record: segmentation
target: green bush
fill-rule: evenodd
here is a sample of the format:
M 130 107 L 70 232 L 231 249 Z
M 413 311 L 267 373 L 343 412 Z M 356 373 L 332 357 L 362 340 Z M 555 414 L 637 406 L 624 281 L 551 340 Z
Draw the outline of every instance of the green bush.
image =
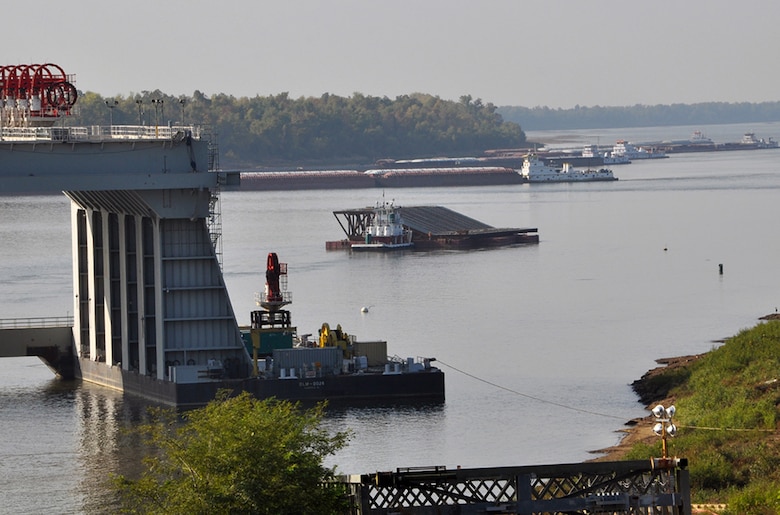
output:
M 698 454 L 694 460 L 690 461 L 691 487 L 712 490 L 720 490 L 728 487 L 734 483 L 736 479 L 734 473 L 735 472 L 724 455 L 716 451 Z
M 774 482 L 767 483 L 761 482 L 752 485 L 729 496 L 728 501 L 728 514 L 741 515 L 776 515 L 780 514 L 780 483 Z
M 115 481 L 126 513 L 157 514 L 182 514 L 233 513 L 266 515 L 342 513 L 344 506 L 344 492 L 336 487 L 324 487 L 334 475 L 334 470 L 323 466 L 323 459 L 345 446 L 350 434 L 343 432 L 332 435 L 319 428 L 324 406 L 303 411 L 295 404 L 284 401 L 255 399 L 245 392 L 231 398 L 225 393 L 205 407 L 185 413 L 181 422 L 172 410 L 156 410 L 154 422 L 140 428 L 152 449 L 158 449 L 158 453 L 145 459 L 146 469 L 137 480 L 119 477 Z

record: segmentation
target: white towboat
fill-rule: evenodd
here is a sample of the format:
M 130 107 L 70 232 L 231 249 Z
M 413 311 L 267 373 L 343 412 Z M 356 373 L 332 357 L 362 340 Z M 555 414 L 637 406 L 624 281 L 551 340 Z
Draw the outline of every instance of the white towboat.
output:
M 627 158 L 630 160 L 651 159 L 664 158 L 668 157 L 665 152 L 648 150 L 647 148 L 639 147 L 625 140 L 618 140 L 612 150 L 611 155 L 616 156 L 622 156 Z
M 536 156 L 530 155 L 524 159 L 522 168 L 519 172 L 524 181 L 532 183 L 553 182 L 580 182 L 603 181 L 612 181 L 617 180 L 610 169 L 603 168 L 596 170 L 589 169 L 585 170 L 576 170 L 566 163 L 559 167 L 546 164 Z
M 603 165 L 631 164 L 630 158 L 624 155 L 617 155 L 611 152 L 601 152 L 597 145 L 588 145 L 583 148 L 581 154 L 583 158 L 601 158 Z
M 404 227 L 400 213 L 392 203 L 383 202 L 374 208 L 371 221 L 364 233 L 364 238 L 362 242 L 352 242 L 351 246 L 352 250 L 393 250 L 413 247 L 412 236 L 412 231 Z
M 748 147 L 757 148 L 778 148 L 778 142 L 771 137 L 767 139 L 761 138 L 757 138 L 753 132 L 748 132 L 743 135 L 740 144 Z

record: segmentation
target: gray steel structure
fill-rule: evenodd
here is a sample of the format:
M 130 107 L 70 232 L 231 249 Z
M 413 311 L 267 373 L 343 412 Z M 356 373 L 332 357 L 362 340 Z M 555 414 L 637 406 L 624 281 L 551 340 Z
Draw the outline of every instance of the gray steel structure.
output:
M 176 404 L 175 390 L 169 387 L 171 367 L 188 364 L 204 366 L 232 361 L 248 369 L 250 363 L 226 289 L 221 271 L 218 197 L 219 177 L 214 141 L 195 127 L 114 126 L 77 128 L 55 127 L 2 128 L 0 135 L 0 190 L 3 194 L 64 192 L 71 201 L 74 310 L 73 338 L 77 356 L 76 375 L 93 382 Z
M 691 515 L 690 485 L 686 459 L 660 458 L 655 460 L 583 463 L 513 467 L 465 469 L 448 469 L 441 467 L 398 469 L 394 472 L 380 472 L 339 478 L 348 486 L 351 502 L 351 513 L 356 515 L 405 514 L 472 514 L 491 513 L 527 515 L 536 514 L 590 514 L 594 513 Z

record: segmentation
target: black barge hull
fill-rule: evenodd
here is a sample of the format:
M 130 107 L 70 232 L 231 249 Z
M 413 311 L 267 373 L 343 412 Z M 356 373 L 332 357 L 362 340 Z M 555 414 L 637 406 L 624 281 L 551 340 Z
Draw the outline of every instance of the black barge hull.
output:
M 314 378 L 278 379 L 228 379 L 186 384 L 179 384 L 154 378 L 101 363 L 79 359 L 80 376 L 83 380 L 122 391 L 158 403 L 182 408 L 203 406 L 214 399 L 219 390 L 226 389 L 237 393 L 245 390 L 260 399 L 273 397 L 307 404 L 327 400 L 330 405 L 360 405 L 404 402 L 413 403 L 443 403 L 445 399 L 444 372 L 435 368 L 420 372 L 396 374 L 365 373 Z

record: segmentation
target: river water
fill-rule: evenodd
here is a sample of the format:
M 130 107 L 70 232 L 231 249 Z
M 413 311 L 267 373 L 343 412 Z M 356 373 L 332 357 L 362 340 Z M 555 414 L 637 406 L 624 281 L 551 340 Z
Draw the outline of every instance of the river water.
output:
M 629 386 L 660 358 L 706 351 L 780 306 L 780 241 L 775 236 L 780 210 L 780 149 L 716 153 L 690 154 L 614 167 L 618 182 L 379 190 L 271 192 L 226 192 L 222 194 L 224 273 L 238 321 L 248 324 L 255 293 L 263 288 L 265 256 L 273 250 L 289 267 L 290 310 L 300 333 L 315 333 L 324 321 L 365 339 L 386 339 L 391 355 L 436 357 L 446 373 L 447 403 L 436 406 L 391 406 L 332 410 L 324 422 L 329 429 L 354 431 L 350 445 L 328 461 L 344 474 L 429 465 L 488 467 L 583 461 L 593 457 L 592 451 L 618 443 L 623 422 L 646 414 Z M 115 506 L 106 479 L 111 473 L 132 473 L 138 469 L 138 442 L 124 431 L 145 418 L 145 403 L 93 385 L 59 382 L 36 358 L 0 359 L 0 485 L 7 513 L 109 513 Z M 63 196 L 0 197 L 0 290 L 3 296 L 0 318 L 69 315 L 72 311 L 69 204 Z M 401 252 L 383 255 L 325 251 L 325 241 L 344 237 L 331 211 L 375 204 L 383 196 L 399 205 L 442 205 L 497 227 L 537 227 L 540 244 L 476 251 Z M 737 125 L 529 133 L 529 139 L 575 148 L 585 144 L 686 138 L 698 129 L 717 142 L 736 141 L 748 130 L 760 137 L 780 136 L 780 124 Z

